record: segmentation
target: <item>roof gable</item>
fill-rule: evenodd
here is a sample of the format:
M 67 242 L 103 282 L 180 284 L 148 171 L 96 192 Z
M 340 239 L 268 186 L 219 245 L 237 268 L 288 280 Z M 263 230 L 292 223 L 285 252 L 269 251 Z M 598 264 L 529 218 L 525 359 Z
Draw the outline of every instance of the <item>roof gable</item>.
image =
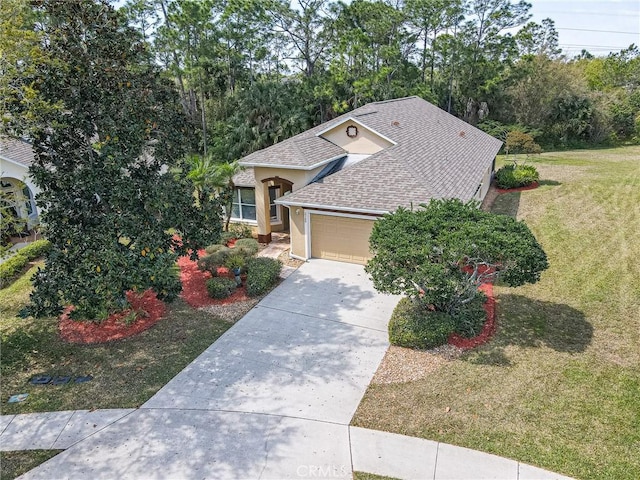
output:
M 266 167 L 311 170 L 347 154 L 345 150 L 323 138 L 313 135 L 308 135 L 308 131 L 283 141 L 265 149 L 254 152 L 241 159 L 239 164 L 249 167 Z

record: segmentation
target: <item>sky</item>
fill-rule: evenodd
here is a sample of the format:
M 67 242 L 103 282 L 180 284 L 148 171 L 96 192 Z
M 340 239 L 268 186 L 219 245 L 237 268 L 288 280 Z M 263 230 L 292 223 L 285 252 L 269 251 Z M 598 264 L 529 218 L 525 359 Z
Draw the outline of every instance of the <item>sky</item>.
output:
M 633 43 L 640 48 L 640 0 L 528 0 L 532 5 L 533 22 L 539 23 L 545 18 L 551 18 L 554 22 L 559 35 L 559 42 L 564 54 L 569 58 L 580 53 L 584 49 L 597 56 L 605 56 L 610 52 L 615 52 L 628 47 Z

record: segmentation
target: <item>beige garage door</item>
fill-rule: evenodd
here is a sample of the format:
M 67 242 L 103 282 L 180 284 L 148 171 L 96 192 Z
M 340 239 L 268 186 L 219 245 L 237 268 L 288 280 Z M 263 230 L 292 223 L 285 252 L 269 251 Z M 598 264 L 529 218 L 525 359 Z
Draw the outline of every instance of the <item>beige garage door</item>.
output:
M 369 239 L 374 221 L 344 217 L 311 214 L 311 257 L 320 258 L 350 263 L 365 264 L 370 257 L 369 248 Z

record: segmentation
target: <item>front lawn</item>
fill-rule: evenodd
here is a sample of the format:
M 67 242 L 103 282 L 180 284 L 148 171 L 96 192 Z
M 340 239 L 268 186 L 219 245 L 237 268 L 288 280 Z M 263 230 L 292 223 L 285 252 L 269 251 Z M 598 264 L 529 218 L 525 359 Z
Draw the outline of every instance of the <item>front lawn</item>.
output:
M 1 375 L 3 396 L 0 412 L 6 414 L 97 408 L 127 408 L 140 406 L 230 327 L 232 323 L 200 310 L 196 310 L 180 299 L 169 305 L 166 316 L 150 329 L 131 338 L 100 345 L 72 345 L 64 342 L 58 337 L 56 318 L 22 319 L 15 314 L 26 304 L 31 287 L 29 281 L 35 267 L 10 286 L 0 290 Z M 91 382 L 80 384 L 72 383 L 62 386 L 39 386 L 29 384 L 29 380 L 37 374 L 82 376 L 89 375 L 95 377 Z M 21 403 L 7 404 L 9 395 L 28 392 L 29 398 Z M 239 319 L 255 302 L 248 302 L 245 308 L 235 308 L 233 321 Z
M 539 189 L 502 195 L 495 201 L 494 210 L 526 221 L 548 254 L 550 266 L 538 284 L 515 288 L 496 287 L 499 330 L 493 341 L 456 359 L 443 361 L 437 369 L 420 380 L 403 383 L 371 384 L 353 420 L 354 425 L 432 439 L 501 455 L 577 478 L 592 479 L 640 479 L 640 146 L 619 149 L 546 153 L 530 161 L 541 172 Z
M 30 450 L 28 451 L 18 451 L 0 452 L 0 472 L 2 480 L 12 480 L 32 469 L 61 452 L 63 450 Z

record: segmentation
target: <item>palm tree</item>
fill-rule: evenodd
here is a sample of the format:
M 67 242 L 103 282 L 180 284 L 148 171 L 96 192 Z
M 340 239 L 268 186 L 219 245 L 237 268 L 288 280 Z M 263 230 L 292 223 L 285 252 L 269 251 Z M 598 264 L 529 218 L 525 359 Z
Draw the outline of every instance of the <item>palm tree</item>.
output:
M 228 232 L 231 217 L 235 187 L 233 180 L 233 177 L 245 168 L 239 164 L 237 160 L 229 163 L 222 163 L 215 165 L 214 174 L 212 180 L 212 186 L 217 189 L 219 197 L 225 208 L 225 223 L 224 230 Z
M 187 176 L 194 185 L 194 195 L 196 199 L 196 204 L 200 207 L 205 204 L 213 195 L 217 195 L 225 209 L 225 226 L 224 230 L 228 232 L 231 215 L 235 185 L 232 178 L 244 168 L 236 161 L 228 163 L 217 163 L 210 155 L 206 156 L 202 156 L 195 154 L 187 158 L 190 169 Z

